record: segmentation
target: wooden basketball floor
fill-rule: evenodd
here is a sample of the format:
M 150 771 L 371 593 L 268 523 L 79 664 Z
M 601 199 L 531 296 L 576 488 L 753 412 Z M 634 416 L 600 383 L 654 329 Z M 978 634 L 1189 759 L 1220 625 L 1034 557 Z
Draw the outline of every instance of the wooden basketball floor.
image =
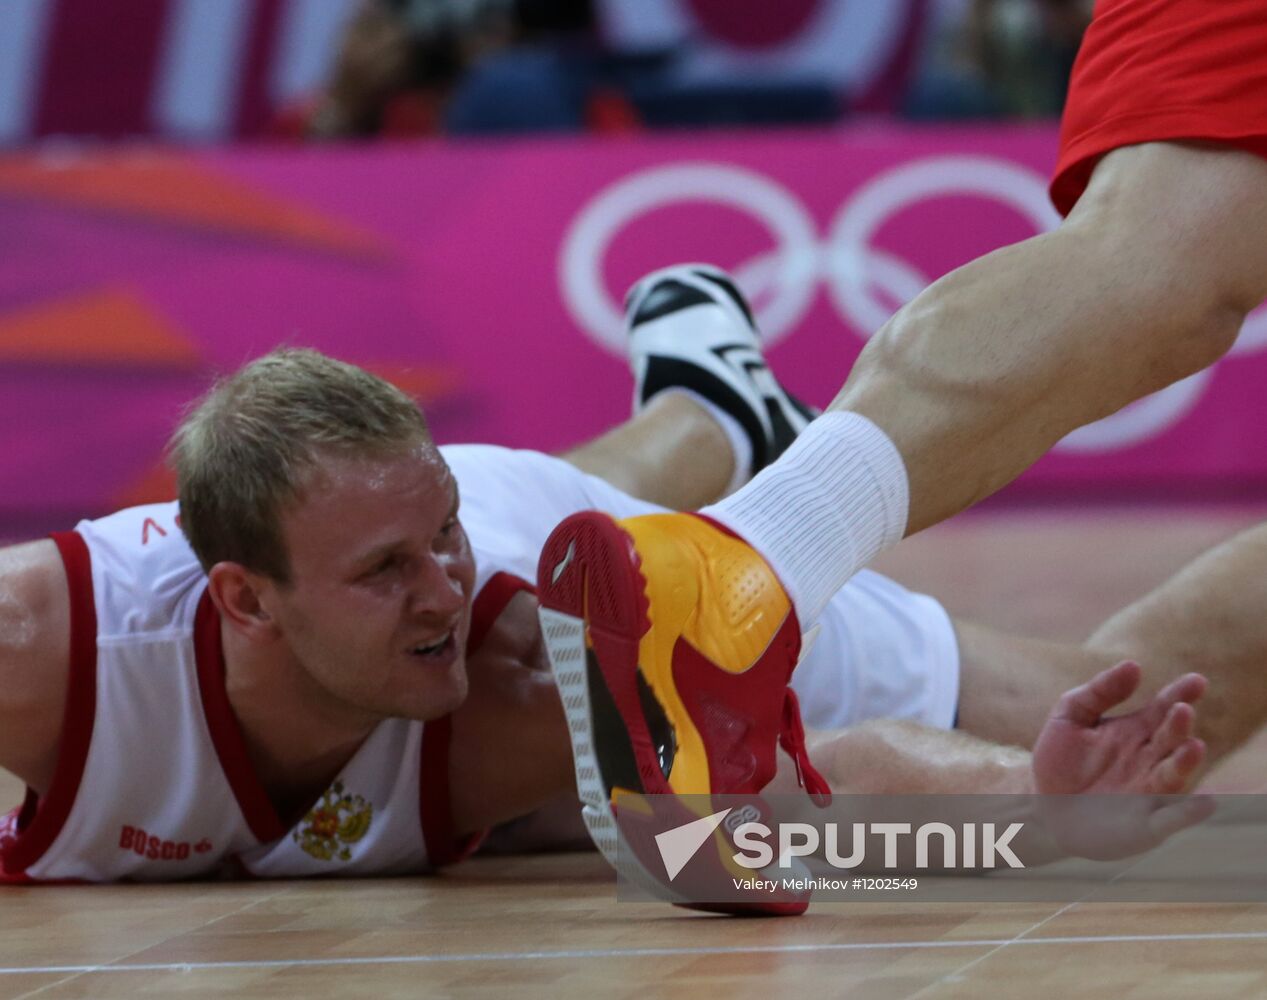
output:
M 1088 899 L 1070 904 L 819 904 L 799 919 L 741 920 L 692 914 L 653 904 L 617 903 L 607 866 L 593 854 L 477 859 L 438 877 L 404 880 L 9 889 L 0 890 L 0 998 L 260 996 L 265 997 L 728 997 L 846 996 L 856 998 L 1046 997 L 1181 998 L 1267 998 L 1267 905 L 1111 904 Z M 1079 638 L 1108 613 L 1164 578 L 1195 554 L 1263 516 L 1261 511 L 1117 510 L 1096 512 L 976 514 L 912 540 L 886 558 L 882 568 L 906 583 L 939 596 L 954 612 L 1008 628 L 1056 638 Z M 1267 740 L 1230 760 L 1212 779 L 1242 789 L 1267 789 Z M 17 802 L 19 788 L 0 778 L 0 803 Z

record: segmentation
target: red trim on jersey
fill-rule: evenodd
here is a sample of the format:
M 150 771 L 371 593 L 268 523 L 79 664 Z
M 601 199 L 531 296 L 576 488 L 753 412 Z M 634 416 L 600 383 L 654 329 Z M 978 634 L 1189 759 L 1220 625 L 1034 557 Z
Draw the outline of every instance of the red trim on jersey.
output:
M 437 867 L 454 863 L 472 854 L 482 839 L 482 834 L 458 840 L 453 833 L 449 781 L 449 750 L 451 730 L 451 716 L 447 716 L 425 723 L 422 736 L 419 795 L 420 819 L 424 843 L 430 864 Z
M 525 580 L 507 572 L 498 572 L 490 578 L 476 596 L 473 602 L 467 646 L 467 656 L 471 655 L 481 647 L 493 625 L 516 594 L 524 591 L 535 592 L 535 588 Z
M 0 847 L 0 865 L 6 878 L 18 878 L 46 852 L 59 834 L 75 802 L 89 751 L 95 719 L 97 677 L 97 625 L 89 551 L 82 537 L 73 531 L 52 534 L 67 576 L 70 616 L 70 649 L 67 691 L 59 749 L 53 779 L 47 793 L 42 799 L 30 790 L 18 818 L 18 836 Z
M 241 728 L 229 702 L 225 684 L 225 670 L 220 631 L 220 618 L 208 593 L 204 592 L 197 608 L 194 625 L 194 646 L 200 695 L 209 732 L 223 771 L 238 804 L 254 836 L 263 843 L 271 843 L 285 836 L 286 829 L 250 761 Z
M 451 806 L 449 760 L 452 715 L 425 723 L 422 739 L 419 794 L 420 818 L 428 859 L 433 866 L 438 867 L 458 862 L 472 855 L 489 832 L 482 831 L 459 838 L 454 833 Z M 526 581 L 509 573 L 501 572 L 492 575 L 473 602 L 466 654 L 468 658 L 479 649 L 492 627 L 515 595 L 523 591 L 533 592 L 534 588 Z

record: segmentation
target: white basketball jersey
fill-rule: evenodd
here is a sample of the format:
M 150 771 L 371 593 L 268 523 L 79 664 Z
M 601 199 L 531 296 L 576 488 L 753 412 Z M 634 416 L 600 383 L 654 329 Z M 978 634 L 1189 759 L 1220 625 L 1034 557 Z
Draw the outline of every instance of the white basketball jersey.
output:
M 70 585 L 72 629 L 70 679 L 62 746 L 51 788 L 0 819 L 0 881 L 163 880 L 234 874 L 268 878 L 311 875 L 388 875 L 415 872 L 458 860 L 474 850 L 480 837 L 457 842 L 451 833 L 448 780 L 449 718 L 423 723 L 391 719 L 380 724 L 317 802 L 303 817 L 278 817 L 253 769 L 225 692 L 218 616 L 206 593 L 206 578 L 179 527 L 178 506 L 174 503 L 129 509 L 55 536 Z M 469 654 L 514 595 L 534 577 L 537 556 L 548 532 L 568 513 L 594 505 L 590 487 L 612 489 L 551 456 L 487 446 L 454 446 L 441 449 L 459 481 L 463 522 L 475 555 L 477 575 Z M 646 507 L 629 498 L 629 514 Z
M 28 794 L 26 804 L 0 821 L 1 878 L 10 881 L 167 880 L 232 874 L 267 878 L 313 875 L 390 875 L 417 872 L 458 859 L 475 848 L 478 837 L 455 843 L 448 818 L 448 717 L 425 724 L 399 719 L 380 723 L 316 803 L 302 817 L 279 817 L 247 757 L 246 745 L 225 693 L 219 617 L 206 592 L 206 578 L 180 530 L 176 503 L 132 508 L 54 536 L 66 568 L 71 598 L 71 665 L 63 739 L 53 781 L 45 797 Z M 476 641 L 523 583 L 503 574 L 490 584 L 486 580 L 472 613 L 472 640 Z

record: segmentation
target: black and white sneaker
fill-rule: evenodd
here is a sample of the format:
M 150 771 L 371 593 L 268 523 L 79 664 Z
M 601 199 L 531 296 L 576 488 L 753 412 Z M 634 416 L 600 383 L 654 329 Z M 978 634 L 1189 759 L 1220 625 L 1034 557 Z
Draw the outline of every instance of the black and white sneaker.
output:
M 633 286 L 625 301 L 631 361 L 635 376 L 634 413 L 639 412 L 659 392 L 672 388 L 690 389 L 735 418 L 752 442 L 752 475 L 779 457 L 817 413 L 787 393 L 770 371 L 761 352 L 761 342 L 750 307 L 731 277 L 724 271 L 706 264 L 683 264 L 650 273 Z

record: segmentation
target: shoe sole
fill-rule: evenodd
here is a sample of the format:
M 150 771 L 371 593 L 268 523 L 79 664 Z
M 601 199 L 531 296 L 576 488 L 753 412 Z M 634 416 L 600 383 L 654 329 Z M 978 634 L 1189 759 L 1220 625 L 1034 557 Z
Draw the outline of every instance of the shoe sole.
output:
M 665 880 L 648 869 L 620 829 L 609 789 L 623 789 L 635 795 L 674 794 L 660 767 L 641 705 L 638 683 L 640 644 L 650 627 L 647 585 L 632 537 L 609 516 L 589 510 L 564 519 L 547 540 L 538 565 L 538 612 L 549 661 L 565 710 L 583 819 L 592 841 L 614 870 L 653 896 L 698 911 L 752 915 L 798 915 L 806 910 L 805 900 L 701 904 L 675 892 Z
M 648 763 L 657 758 L 640 707 L 638 685 L 638 646 L 650 627 L 646 586 L 630 536 L 605 514 L 583 511 L 564 520 L 546 542 L 538 567 L 539 616 L 548 657 L 563 702 L 572 745 L 577 786 L 585 825 L 596 846 L 613 867 L 660 898 L 672 890 L 635 860 L 637 854 L 621 835 L 608 789 L 622 789 L 635 794 L 672 794 L 658 766 Z

